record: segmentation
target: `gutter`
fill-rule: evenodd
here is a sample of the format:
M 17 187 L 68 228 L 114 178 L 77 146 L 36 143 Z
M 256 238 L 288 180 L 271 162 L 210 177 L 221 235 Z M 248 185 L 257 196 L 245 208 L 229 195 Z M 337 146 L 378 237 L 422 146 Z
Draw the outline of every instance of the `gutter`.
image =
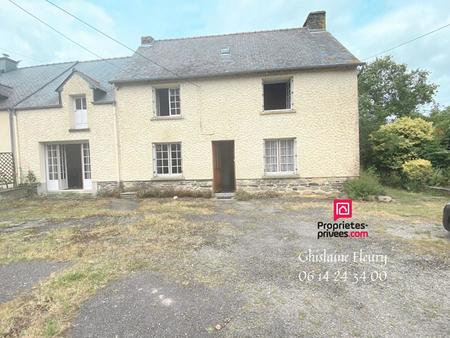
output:
M 15 124 L 14 119 L 15 111 L 13 108 L 9 109 L 8 108 L 9 118 L 10 140 L 11 151 L 13 156 L 14 164 L 14 173 L 16 184 L 18 183 L 18 177 L 20 182 L 20 178 L 18 174 L 19 158 L 18 152 L 16 150 L 16 141 L 14 136 L 17 134 L 14 129 Z

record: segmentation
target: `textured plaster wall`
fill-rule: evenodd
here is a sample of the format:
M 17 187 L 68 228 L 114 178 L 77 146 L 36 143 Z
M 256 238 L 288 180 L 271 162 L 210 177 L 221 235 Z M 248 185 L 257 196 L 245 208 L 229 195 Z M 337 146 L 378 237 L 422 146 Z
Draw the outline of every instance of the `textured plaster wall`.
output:
M 11 152 L 11 144 L 10 131 L 9 116 L 9 112 L 7 111 L 0 111 L 0 152 Z
M 263 177 L 263 140 L 269 138 L 280 138 L 295 137 L 297 141 L 298 173 L 300 177 L 340 177 L 357 176 L 359 171 L 357 80 L 356 70 L 298 71 L 283 77 L 293 76 L 293 113 L 262 115 L 262 76 L 231 77 L 219 79 L 196 80 L 198 87 L 188 82 L 180 82 L 181 108 L 182 119 L 174 120 L 153 120 L 154 108 L 152 89 L 151 84 L 129 85 L 120 87 L 116 93 L 121 156 L 121 181 L 148 180 L 153 179 L 152 150 L 152 142 L 182 142 L 183 176 L 187 179 L 212 179 L 212 151 L 211 140 L 235 140 L 235 166 L 237 179 L 253 179 Z
M 115 142 L 113 104 L 99 105 L 93 105 L 93 92 L 85 80 L 75 73 L 65 84 L 61 93 L 62 108 L 41 109 L 33 110 L 23 110 L 17 112 L 17 119 L 19 139 L 20 167 L 22 174 L 26 175 L 28 170 L 32 170 L 41 182 L 46 182 L 44 148 L 43 143 L 49 142 L 88 141 L 90 145 L 92 181 L 112 181 L 118 179 Z M 74 108 L 73 95 L 86 95 L 88 115 L 88 124 L 90 131 L 76 132 L 68 132 L 73 126 L 73 114 Z

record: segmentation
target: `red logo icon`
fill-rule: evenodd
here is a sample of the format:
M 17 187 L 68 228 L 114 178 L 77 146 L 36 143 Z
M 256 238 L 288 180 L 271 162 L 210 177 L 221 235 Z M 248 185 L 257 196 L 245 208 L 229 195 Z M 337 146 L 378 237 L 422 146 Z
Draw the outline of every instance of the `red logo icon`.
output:
M 334 207 L 334 221 L 335 221 L 340 218 L 351 218 L 352 216 L 352 200 L 348 199 L 344 200 L 345 199 L 335 199 L 333 203 Z

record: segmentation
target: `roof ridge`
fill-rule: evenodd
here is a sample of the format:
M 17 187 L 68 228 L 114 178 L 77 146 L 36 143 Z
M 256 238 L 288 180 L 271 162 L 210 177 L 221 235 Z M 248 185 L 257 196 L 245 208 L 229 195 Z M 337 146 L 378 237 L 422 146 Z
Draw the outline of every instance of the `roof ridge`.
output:
M 299 30 L 304 30 L 306 31 L 307 29 L 303 27 L 293 27 L 289 28 L 272 29 L 266 30 L 260 30 L 243 32 L 229 33 L 220 34 L 204 35 L 194 36 L 177 38 L 157 39 L 153 40 L 156 42 L 165 41 L 167 41 L 188 40 L 189 39 L 212 38 L 225 36 L 242 35 L 253 34 L 257 33 L 276 32 L 284 31 Z
M 75 60 L 73 61 L 68 61 L 51 63 L 34 65 L 22 67 L 17 68 L 16 70 L 26 69 L 31 68 L 49 66 L 54 66 L 68 64 L 72 64 L 76 63 L 77 64 L 91 62 L 100 61 L 104 61 L 118 59 L 124 59 L 132 57 L 130 56 L 124 56 L 120 57 L 114 57 L 99 59 L 95 59 L 80 61 Z

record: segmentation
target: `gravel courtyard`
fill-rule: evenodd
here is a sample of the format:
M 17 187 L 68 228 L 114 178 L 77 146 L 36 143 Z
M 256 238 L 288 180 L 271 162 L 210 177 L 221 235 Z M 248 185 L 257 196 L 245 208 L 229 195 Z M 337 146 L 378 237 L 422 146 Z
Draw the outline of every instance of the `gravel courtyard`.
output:
M 107 199 L 91 200 L 37 200 L 0 204 L 0 268 L 17 277 L 16 269 L 27 283 L 32 280 L 35 286 L 14 291 L 6 289 L 15 287 L 7 273 L 0 274 L 0 301 L 0 335 L 9 336 L 137 337 L 147 336 L 162 337 L 320 337 L 344 336 L 445 337 L 449 334 L 450 299 L 448 292 L 450 284 L 450 236 L 439 223 L 440 209 L 445 200 L 442 196 L 398 195 L 393 203 L 354 202 L 353 221 L 368 223 L 369 238 L 333 238 L 317 239 L 317 221 L 332 222 L 332 199 L 315 197 L 237 201 L 222 201 L 198 199 L 124 201 Z M 336 263 L 300 261 L 310 249 L 312 253 L 349 254 L 349 261 Z M 43 269 L 35 279 L 33 264 L 48 264 L 54 268 Z M 369 255 L 385 256 L 387 261 L 370 261 Z M 353 254 L 366 256 L 366 262 L 353 261 Z M 30 266 L 28 270 L 23 268 L 24 261 Z

